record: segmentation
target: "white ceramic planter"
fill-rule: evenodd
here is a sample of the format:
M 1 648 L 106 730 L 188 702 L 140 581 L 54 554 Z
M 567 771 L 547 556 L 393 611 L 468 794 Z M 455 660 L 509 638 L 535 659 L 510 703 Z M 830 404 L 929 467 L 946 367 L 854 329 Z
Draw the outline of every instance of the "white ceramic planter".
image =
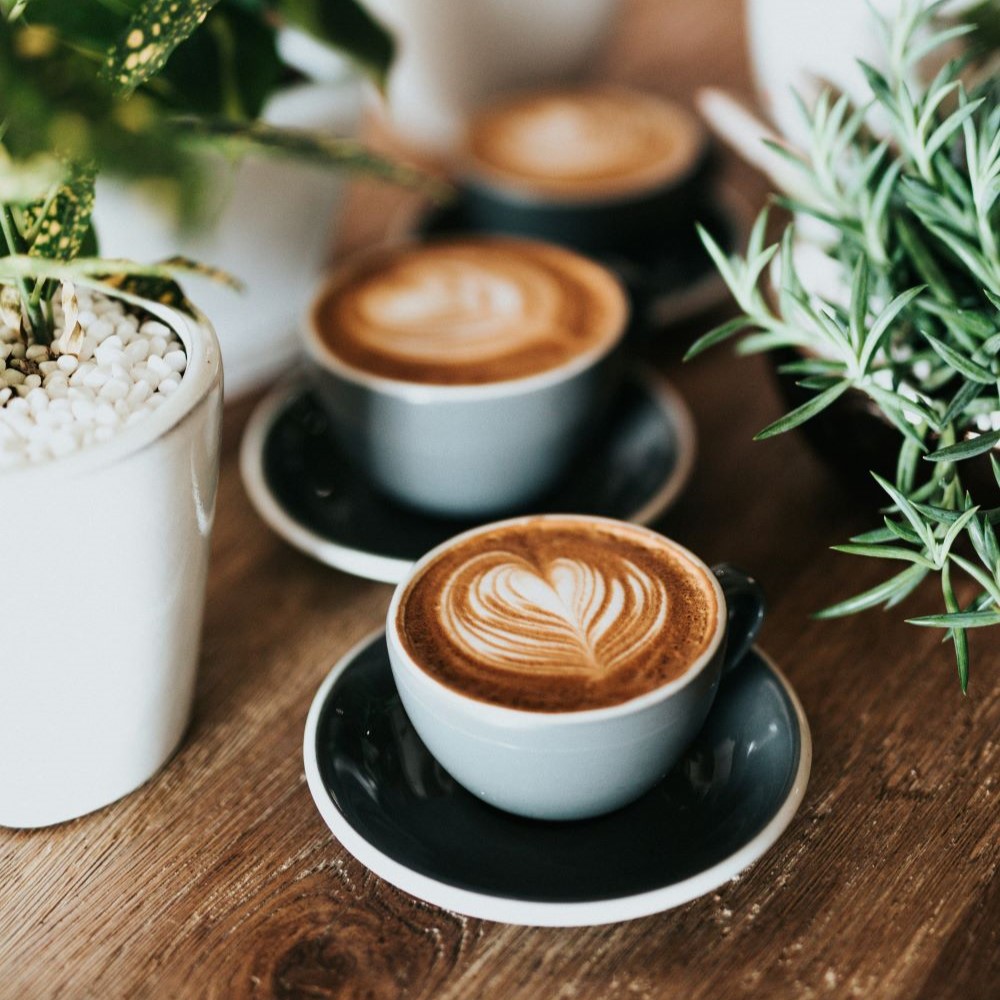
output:
M 388 81 L 388 115 L 395 130 L 411 143 L 436 151 L 447 151 L 459 138 L 468 112 L 502 92 L 569 79 L 584 72 L 610 27 L 619 0 L 424 0 L 361 0 L 394 33 L 398 48 Z
M 297 326 L 328 260 L 343 194 L 343 174 L 277 155 L 247 157 L 237 165 L 217 162 L 208 217 L 211 223 L 198 233 L 178 234 L 172 216 L 161 208 L 153 191 L 111 180 L 99 182 L 95 218 L 102 254 L 149 261 L 182 254 L 231 272 L 246 285 L 241 294 L 210 280 L 193 276 L 182 279 L 188 296 L 214 320 L 226 365 L 226 390 L 232 395 L 247 391 L 286 367 L 297 351 Z M 298 86 L 276 94 L 262 116 L 269 124 L 314 129 L 342 136 L 356 135 L 362 99 L 358 79 L 346 74 L 338 80 Z
M 210 325 L 153 304 L 147 309 L 178 332 L 188 354 L 188 367 L 176 392 L 159 408 L 106 443 L 62 459 L 0 475 L 0 511 L 6 522 L 7 567 L 3 589 L 3 635 L 0 641 L 0 826 L 38 827 L 80 816 L 111 802 L 142 784 L 164 764 L 181 740 L 190 715 L 198 655 L 209 545 L 217 483 L 223 374 L 218 345 Z

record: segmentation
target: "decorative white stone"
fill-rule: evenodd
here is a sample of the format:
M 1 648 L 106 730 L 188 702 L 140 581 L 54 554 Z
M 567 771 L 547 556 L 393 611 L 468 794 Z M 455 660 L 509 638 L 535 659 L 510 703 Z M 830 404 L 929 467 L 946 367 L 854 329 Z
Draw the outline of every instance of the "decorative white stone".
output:
M 78 322 L 83 334 L 77 353 L 58 354 L 58 348 L 23 344 L 14 330 L 0 324 L 0 468 L 47 461 L 110 439 L 123 427 L 139 421 L 178 388 L 188 359 L 181 343 L 166 324 L 152 320 L 143 322 L 128 313 L 118 299 L 78 288 Z M 56 304 L 56 339 L 62 331 L 61 303 Z M 23 359 L 28 366 L 28 374 L 9 364 Z

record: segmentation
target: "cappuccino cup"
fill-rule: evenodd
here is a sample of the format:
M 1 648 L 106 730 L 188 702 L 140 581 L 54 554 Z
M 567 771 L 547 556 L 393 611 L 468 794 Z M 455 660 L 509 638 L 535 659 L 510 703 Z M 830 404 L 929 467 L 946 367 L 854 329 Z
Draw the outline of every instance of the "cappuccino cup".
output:
M 653 241 L 669 239 L 670 230 L 694 222 L 708 167 L 707 133 L 694 115 L 674 102 L 623 87 L 605 86 L 525 92 L 482 109 L 469 121 L 459 171 L 462 214 L 474 230 L 508 233 L 555 241 L 589 254 L 630 253 Z
M 644 794 L 666 774 L 698 733 L 712 704 L 722 674 L 742 661 L 763 620 L 764 598 L 756 581 L 730 566 L 710 568 L 688 550 L 649 529 L 609 519 L 580 515 L 536 515 L 497 522 L 463 533 L 426 554 L 394 592 L 387 616 L 387 643 L 393 676 L 406 714 L 431 753 L 459 784 L 486 802 L 513 813 L 537 819 L 564 820 L 589 817 L 617 809 Z
M 443 516 L 478 516 L 508 510 L 539 495 L 556 482 L 587 436 L 614 384 L 619 346 L 629 319 L 629 304 L 623 286 L 609 270 L 561 247 L 510 238 L 470 237 L 397 245 L 368 254 L 340 268 L 317 298 L 306 323 L 306 346 L 313 363 L 318 398 L 342 447 L 384 493 L 406 504 Z

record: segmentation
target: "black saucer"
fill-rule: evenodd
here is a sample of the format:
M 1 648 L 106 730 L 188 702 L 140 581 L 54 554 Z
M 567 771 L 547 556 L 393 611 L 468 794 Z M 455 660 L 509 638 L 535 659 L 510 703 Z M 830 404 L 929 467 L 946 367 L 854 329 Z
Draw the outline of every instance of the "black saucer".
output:
M 756 648 L 723 683 L 704 729 L 670 774 L 640 800 L 610 815 L 577 822 L 544 822 L 519 818 L 486 805 L 455 783 L 430 755 L 411 726 L 399 700 L 390 670 L 383 632 L 350 651 L 333 670 L 316 695 L 306 725 L 304 753 L 306 775 L 319 811 L 342 845 L 377 874 L 421 899 L 468 915 L 514 923 L 565 926 L 605 923 L 649 914 L 686 902 L 725 883 L 763 854 L 786 828 L 803 797 L 810 770 L 811 744 L 807 721 L 790 685 Z
M 289 542 L 328 565 L 362 577 L 388 582 L 399 582 L 419 557 L 448 538 L 482 522 L 440 518 L 401 505 L 382 495 L 346 460 L 328 430 L 325 416 L 304 382 L 285 387 L 263 401 L 247 426 L 241 450 L 241 468 L 248 495 L 265 521 Z M 683 488 L 691 471 L 695 448 L 694 427 L 687 407 L 669 384 L 649 370 L 635 369 L 626 378 L 600 435 L 558 487 L 525 511 L 512 511 L 510 515 L 534 512 L 588 513 L 648 524 L 662 514 Z

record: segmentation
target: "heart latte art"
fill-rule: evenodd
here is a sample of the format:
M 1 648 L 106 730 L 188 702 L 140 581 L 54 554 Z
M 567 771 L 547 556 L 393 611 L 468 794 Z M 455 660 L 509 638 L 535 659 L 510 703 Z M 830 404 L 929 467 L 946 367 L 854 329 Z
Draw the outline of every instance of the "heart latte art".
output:
M 719 612 L 716 589 L 703 568 L 663 538 L 643 529 L 593 519 L 549 516 L 509 522 L 468 536 L 432 560 L 405 589 L 398 612 L 399 634 L 410 655 L 428 674 L 466 694 L 510 707 L 548 712 L 601 707 L 628 700 L 682 675 L 713 641 Z
M 529 376 L 561 365 L 581 355 L 608 349 L 623 332 L 628 305 L 619 284 L 605 269 L 569 251 L 533 242 L 483 238 L 467 238 L 393 248 L 366 259 L 342 273 L 319 301 L 313 317 L 322 342 L 342 361 L 355 368 L 386 378 L 440 384 L 477 384 Z
M 668 599 L 665 584 L 626 559 L 609 555 L 600 567 L 573 557 L 558 557 L 541 572 L 526 559 L 500 552 L 479 555 L 457 569 L 446 583 L 441 598 L 441 625 L 460 652 L 495 670 L 547 674 L 569 671 L 599 675 L 611 672 L 655 641 L 667 619 Z

